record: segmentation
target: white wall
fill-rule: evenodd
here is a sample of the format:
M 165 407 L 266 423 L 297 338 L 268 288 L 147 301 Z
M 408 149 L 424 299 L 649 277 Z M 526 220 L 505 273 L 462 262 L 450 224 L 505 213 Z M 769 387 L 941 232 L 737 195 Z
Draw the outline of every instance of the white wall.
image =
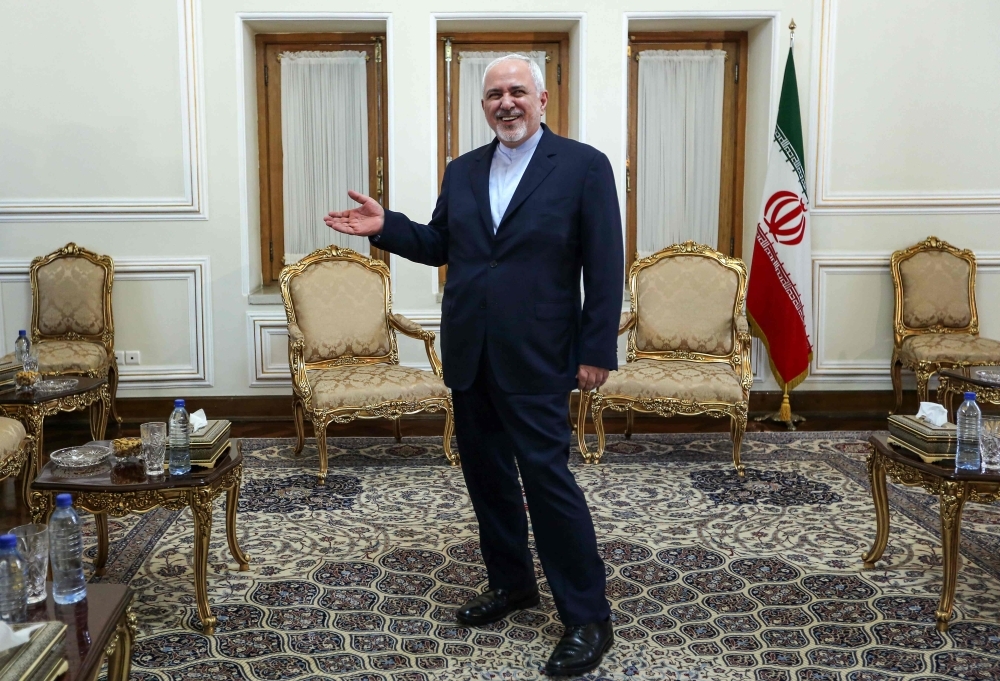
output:
M 340 0 L 148 0 L 144 3 L 0 0 L 0 36 L 7 56 L 0 77 L 0 282 L 0 351 L 26 323 L 31 300 L 25 277 L 28 260 L 71 241 L 114 257 L 121 275 L 115 282 L 115 313 L 119 350 L 140 350 L 144 363 L 124 370 L 121 395 L 238 395 L 288 392 L 280 305 L 250 305 L 248 294 L 259 282 L 257 160 L 252 38 L 254 31 L 388 30 L 390 206 L 418 218 L 429 218 L 436 192 L 435 36 L 438 27 L 481 27 L 490 15 L 497 28 L 570 30 L 576 116 L 570 129 L 612 158 L 622 180 L 625 136 L 624 41 L 628 28 L 736 28 L 750 31 L 744 252 L 749 253 L 771 130 L 792 17 L 797 25 L 795 52 L 811 185 L 817 335 L 814 373 L 804 388 L 872 389 L 888 387 L 892 305 L 887 255 L 932 233 L 980 254 L 979 301 L 983 332 L 1000 338 L 1000 247 L 994 246 L 1000 215 L 1000 135 L 994 122 L 1000 106 L 1000 47 L 989 32 L 1000 23 L 1000 5 L 993 0 L 962 0 L 946 7 L 926 0 L 871 2 L 860 0 L 712 0 L 701 2 L 670 0 L 515 0 L 498 16 L 492 4 L 455 0 L 384 0 L 357 16 L 357 4 Z M 395 309 L 434 329 L 439 321 L 434 271 L 394 257 Z M 425 364 L 421 344 L 401 337 L 403 362 Z M 758 387 L 773 387 L 764 370 Z

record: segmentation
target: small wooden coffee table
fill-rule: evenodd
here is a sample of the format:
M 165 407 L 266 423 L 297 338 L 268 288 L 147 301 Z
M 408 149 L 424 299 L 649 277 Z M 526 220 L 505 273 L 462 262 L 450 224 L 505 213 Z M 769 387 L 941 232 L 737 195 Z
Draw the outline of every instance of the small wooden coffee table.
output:
M 130 608 L 133 593 L 128 586 L 113 584 L 87 584 L 87 599 L 71 605 L 56 605 L 51 596 L 51 583 L 49 583 L 47 601 L 28 608 L 28 620 L 32 622 L 59 621 L 67 625 L 64 648 L 69 670 L 61 681 L 92 681 L 97 679 L 104 659 L 108 659 L 108 681 L 128 681 L 131 665 L 132 648 L 136 632 L 136 619 Z
M 74 507 L 94 514 L 98 530 L 98 554 L 95 561 L 96 575 L 104 575 L 108 555 L 108 516 L 121 517 L 131 513 L 144 513 L 158 507 L 177 510 L 190 506 L 194 522 L 194 557 L 196 600 L 205 635 L 214 633 L 216 619 L 211 613 L 207 593 L 207 562 L 212 523 L 213 501 L 225 491 L 226 495 L 226 530 L 230 550 L 241 571 L 249 570 L 249 560 L 239 547 L 236 532 L 237 505 L 242 479 L 242 455 L 238 440 L 231 440 L 229 452 L 222 455 L 214 468 L 193 467 L 190 474 L 172 477 L 168 472 L 158 479 L 148 478 L 142 483 L 116 484 L 111 482 L 109 466 L 86 476 L 75 476 L 62 471 L 51 462 L 46 464 L 31 485 L 31 505 L 34 522 L 45 522 L 52 510 L 55 494 L 66 492 L 74 494 Z
M 954 421 L 954 397 L 962 395 L 966 392 L 974 392 L 977 396 L 977 402 L 1000 405 L 1000 384 L 983 380 L 974 376 L 966 376 L 962 371 L 947 369 L 937 372 L 939 383 L 936 395 L 938 402 L 948 410 L 949 419 Z
M 937 464 L 926 463 L 913 454 L 888 444 L 887 435 L 873 435 L 868 439 L 872 448 L 867 462 L 876 514 L 877 528 L 876 537 L 870 550 L 863 555 L 864 567 L 870 570 L 881 557 L 887 545 L 889 534 L 889 508 L 886 480 L 887 476 L 899 484 L 921 487 L 928 492 L 939 496 L 942 534 L 942 548 L 944 577 L 939 606 L 936 612 L 937 631 L 947 631 L 954 601 L 957 579 L 962 510 L 966 501 L 990 503 L 1000 499 L 1000 475 L 994 473 L 956 472 L 953 463 Z
M 76 387 L 65 391 L 19 393 L 13 386 L 0 392 L 0 415 L 20 420 L 29 434 L 35 437 L 35 452 L 28 462 L 26 473 L 27 479 L 33 479 L 42 466 L 44 417 L 61 412 L 68 412 L 90 408 L 90 425 L 91 437 L 95 440 L 104 439 L 110 405 L 110 394 L 107 377 L 100 378 L 82 377 L 66 377 L 78 379 Z M 30 505 L 30 500 L 25 498 L 25 503 Z

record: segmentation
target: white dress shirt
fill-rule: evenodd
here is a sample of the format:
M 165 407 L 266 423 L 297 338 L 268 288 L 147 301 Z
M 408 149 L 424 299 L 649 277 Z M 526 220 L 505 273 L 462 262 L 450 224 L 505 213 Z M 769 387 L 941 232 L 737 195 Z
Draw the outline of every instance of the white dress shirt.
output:
M 492 160 L 489 179 L 489 191 L 493 228 L 495 234 L 508 207 L 512 197 L 530 161 L 544 130 L 540 127 L 533 135 L 516 148 L 506 147 L 502 141 L 498 143 Z

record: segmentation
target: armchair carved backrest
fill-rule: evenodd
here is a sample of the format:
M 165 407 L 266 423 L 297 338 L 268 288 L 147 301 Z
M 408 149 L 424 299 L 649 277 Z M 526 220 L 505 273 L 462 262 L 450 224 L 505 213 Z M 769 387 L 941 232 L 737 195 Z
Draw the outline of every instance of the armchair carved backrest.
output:
M 100 343 L 107 348 L 109 356 L 113 356 L 114 332 L 112 309 L 112 290 L 114 275 L 114 262 L 109 256 L 97 254 L 69 242 L 65 247 L 47 255 L 35 258 L 30 264 L 30 279 L 33 296 L 31 336 L 33 342 L 45 340 L 83 340 Z
M 310 390 L 306 375 L 307 370 L 362 364 L 399 364 L 396 337 L 391 324 L 391 290 L 388 266 L 384 262 L 366 257 L 352 250 L 333 245 L 316 251 L 294 264 L 285 267 L 280 274 L 280 287 L 289 328 L 289 358 L 294 388 L 309 403 Z
M 978 335 L 979 327 L 975 296 L 976 258 L 970 250 L 961 250 L 932 236 L 909 248 L 894 252 L 891 258 L 891 268 L 895 297 L 894 334 L 896 347 L 901 346 L 906 337 L 927 333 L 961 333 Z
M 629 275 L 631 310 L 627 322 L 629 328 L 627 361 L 645 358 L 665 360 L 676 359 L 705 362 L 723 362 L 732 365 L 744 386 L 749 389 L 752 379 L 749 358 L 750 335 L 743 312 L 747 285 L 747 270 L 742 260 L 726 256 L 706 246 L 689 241 L 669 247 L 633 263 Z

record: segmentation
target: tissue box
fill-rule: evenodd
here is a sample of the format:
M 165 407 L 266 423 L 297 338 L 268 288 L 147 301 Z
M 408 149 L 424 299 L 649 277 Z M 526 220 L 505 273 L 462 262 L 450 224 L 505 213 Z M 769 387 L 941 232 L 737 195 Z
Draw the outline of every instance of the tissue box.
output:
M 51 681 L 67 671 L 68 665 L 65 658 L 64 643 L 66 625 L 60 622 L 46 622 L 44 626 L 32 633 L 29 642 L 0 653 L 0 679 L 12 681 Z M 15 630 L 27 625 L 14 625 Z
M 913 416 L 893 415 L 888 418 L 888 429 L 891 437 L 910 449 L 915 449 L 932 456 L 936 459 L 954 457 L 956 445 L 956 424 L 947 423 L 940 427 L 935 427 Z

